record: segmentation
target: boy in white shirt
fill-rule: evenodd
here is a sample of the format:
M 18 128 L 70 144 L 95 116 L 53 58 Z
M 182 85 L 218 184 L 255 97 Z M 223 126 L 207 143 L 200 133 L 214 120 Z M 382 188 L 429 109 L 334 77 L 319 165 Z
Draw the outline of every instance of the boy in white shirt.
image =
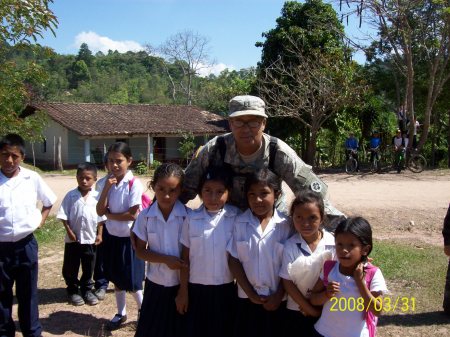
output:
M 64 257 L 62 273 L 66 283 L 70 303 L 76 306 L 85 304 L 94 305 L 98 304 L 98 299 L 92 292 L 94 282 L 92 278 L 95 264 L 96 245 L 100 244 L 102 240 L 102 235 L 103 227 L 100 223 L 97 231 L 98 217 L 96 211 L 98 192 L 92 188 L 97 179 L 97 170 L 95 165 L 91 163 L 83 163 L 78 166 L 76 176 L 78 187 L 68 192 L 64 198 L 58 213 L 57 218 L 62 220 L 66 230 Z M 78 279 L 78 273 L 81 262 L 82 274 L 80 279 Z M 80 297 L 79 290 L 82 292 Z
M 25 142 L 18 134 L 8 134 L 0 142 L 0 276 L 0 336 L 15 336 L 15 325 L 12 317 L 13 287 L 16 283 L 16 294 L 18 305 L 18 317 L 23 336 L 30 336 L 37 337 L 42 335 L 42 327 L 39 321 L 37 290 L 38 270 L 38 245 L 33 233 L 37 228 L 43 225 L 56 199 L 56 196 L 37 173 L 20 166 L 25 157 Z M 38 199 L 43 203 L 40 211 L 36 206 Z

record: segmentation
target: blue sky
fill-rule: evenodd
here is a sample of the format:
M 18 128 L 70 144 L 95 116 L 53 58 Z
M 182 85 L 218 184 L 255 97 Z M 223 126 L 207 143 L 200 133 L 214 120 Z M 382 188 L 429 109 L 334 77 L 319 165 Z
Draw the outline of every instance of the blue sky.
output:
M 76 54 L 81 43 L 85 42 L 94 53 L 100 50 L 104 52 L 110 49 L 122 52 L 129 50 L 137 51 L 144 48 L 147 43 L 157 47 L 172 35 L 185 30 L 192 30 L 209 39 L 210 55 L 216 64 L 213 72 L 217 73 L 227 67 L 236 70 L 253 66 L 260 60 L 261 48 L 254 47 L 257 41 L 263 41 L 261 34 L 275 27 L 275 21 L 280 15 L 284 0 L 54 0 L 50 7 L 58 18 L 59 23 L 55 37 L 50 33 L 46 33 L 39 43 L 50 47 L 60 54 Z

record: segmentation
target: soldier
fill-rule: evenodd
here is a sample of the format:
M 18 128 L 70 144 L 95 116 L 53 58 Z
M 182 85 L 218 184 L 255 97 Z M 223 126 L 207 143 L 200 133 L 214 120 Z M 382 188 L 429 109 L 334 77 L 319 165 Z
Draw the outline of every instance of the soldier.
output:
M 295 194 L 304 188 L 309 188 L 325 197 L 327 190 L 327 185 L 314 174 L 311 167 L 302 161 L 291 147 L 281 140 L 264 133 L 265 128 L 268 117 L 265 112 L 265 104 L 263 100 L 254 96 L 245 95 L 232 98 L 229 103 L 229 125 L 232 132 L 224 135 L 218 136 L 206 143 L 187 167 L 183 193 L 180 199 L 185 203 L 196 196 L 200 179 L 210 165 L 218 166 L 231 171 L 233 175 L 233 186 L 229 202 L 243 210 L 247 208 L 247 199 L 244 191 L 246 175 L 262 168 L 268 168 L 284 180 Z M 326 201 L 326 213 L 332 215 L 341 215 L 343 214 Z M 283 212 L 286 208 L 285 197 L 280 197 L 276 207 Z

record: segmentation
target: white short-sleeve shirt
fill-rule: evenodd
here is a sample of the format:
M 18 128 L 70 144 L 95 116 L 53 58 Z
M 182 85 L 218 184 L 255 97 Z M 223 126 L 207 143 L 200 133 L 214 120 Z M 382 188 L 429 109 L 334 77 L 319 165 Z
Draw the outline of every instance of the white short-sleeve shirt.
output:
M 142 203 L 141 199 L 143 191 L 143 185 L 137 178 L 133 183 L 130 191 L 129 183 L 133 176 L 132 172 L 128 171 L 120 182 L 111 187 L 108 193 L 108 207 L 111 213 L 121 213 L 125 212 L 135 205 L 141 205 Z M 121 221 L 108 219 L 106 222 L 106 226 L 109 234 L 120 237 L 130 237 L 130 231 L 133 221 Z
M 284 246 L 283 258 L 282 265 L 280 271 L 279 276 L 287 280 L 291 280 L 288 270 L 288 266 L 294 262 L 299 256 L 308 256 L 313 253 L 307 243 L 299 233 L 295 233 L 291 238 L 289 238 L 286 242 Z M 334 254 L 335 248 L 335 239 L 333 235 L 325 230 L 322 230 L 323 234 L 322 238 L 319 242 L 316 248 L 315 253 L 319 253 L 326 250 L 331 250 Z M 287 304 L 287 308 L 291 310 L 299 311 L 298 305 L 288 294 Z
M 68 221 L 70 227 L 76 236 L 80 244 L 91 244 L 95 243 L 96 235 L 97 223 L 103 220 L 97 216 L 96 207 L 98 199 L 98 192 L 92 189 L 85 198 L 81 195 L 80 191 L 76 188 L 68 192 L 64 198 L 56 217 L 59 219 Z M 73 242 L 66 233 L 65 240 L 66 243 Z
M 274 214 L 263 233 L 259 220 L 252 213 L 250 208 L 241 215 L 236 218 L 233 233 L 233 238 L 227 248 L 230 254 L 241 262 L 247 277 L 250 283 L 259 295 L 269 295 L 276 292 L 280 282 L 279 273 L 282 261 L 284 243 L 292 233 L 289 217 L 275 210 Z M 247 298 L 247 296 L 240 286 L 238 286 L 238 296 L 241 298 Z
M 180 201 L 176 202 L 167 221 L 164 218 L 156 201 L 149 207 L 145 209 L 139 214 L 134 226 L 133 231 L 140 239 L 148 243 L 147 249 L 158 253 L 180 257 L 181 255 L 181 245 L 180 240 L 183 223 L 187 216 L 189 209 L 184 206 Z M 147 266 L 146 277 L 152 282 L 169 287 L 179 285 L 179 271 L 170 269 L 165 263 L 159 263 L 147 262 Z
M 343 311 L 338 309 L 333 311 L 329 310 L 335 301 L 327 301 L 324 305 L 321 316 L 315 325 L 316 330 L 325 337 L 333 336 L 334 337 L 356 337 L 369 336 L 364 331 L 369 332 L 365 326 L 364 311 L 352 310 Z M 360 293 L 353 277 L 341 274 L 339 270 L 339 263 L 337 262 L 330 271 L 328 275 L 328 282 L 334 281 L 340 283 L 340 292 L 336 295 L 338 302 L 340 298 L 346 298 L 345 303 L 347 306 L 352 305 L 353 301 L 348 299 L 352 298 L 356 300 L 361 297 Z M 374 274 L 369 290 L 378 292 L 387 293 L 387 287 L 380 268 Z M 323 272 L 321 277 L 323 280 Z
M 0 242 L 16 242 L 24 238 L 35 231 L 42 221 L 41 211 L 37 207 L 37 201 L 41 201 L 43 206 L 48 207 L 52 206 L 56 201 L 57 197 L 39 175 L 35 172 L 19 166 L 19 172 L 17 176 L 10 178 L 6 177 L 0 170 Z
M 181 238 L 181 242 L 185 247 L 189 248 L 190 270 L 189 280 L 191 283 L 207 285 L 218 285 L 233 282 L 233 276 L 228 266 L 228 253 L 226 249 L 232 237 L 233 226 L 236 217 L 240 212 L 238 208 L 234 206 L 226 204 L 222 210 L 218 213 L 213 214 L 209 213 L 203 205 L 189 214 L 183 226 Z

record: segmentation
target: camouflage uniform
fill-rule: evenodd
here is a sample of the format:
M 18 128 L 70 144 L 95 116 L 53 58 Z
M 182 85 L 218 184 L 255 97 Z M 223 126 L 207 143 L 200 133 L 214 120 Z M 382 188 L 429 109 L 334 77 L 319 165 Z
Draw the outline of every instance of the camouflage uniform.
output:
M 274 164 L 274 171 L 291 189 L 295 193 L 304 188 L 310 188 L 325 197 L 327 190 L 327 185 L 316 176 L 312 171 L 311 167 L 303 162 L 289 145 L 279 139 L 277 141 L 277 149 Z M 238 175 L 254 172 L 259 169 L 268 167 L 269 163 L 269 149 L 270 135 L 263 134 L 264 144 L 265 150 L 263 156 L 249 164 L 244 162 L 237 151 L 234 138 L 232 132 L 225 135 L 226 152 L 223 161 L 231 165 L 234 172 L 233 187 L 230 198 L 230 203 L 242 209 L 247 209 L 247 200 L 244 189 L 245 187 L 245 177 Z M 180 199 L 185 203 L 197 196 L 197 188 L 200 180 L 205 171 L 210 165 L 222 166 L 220 155 L 220 151 L 215 151 L 214 148 L 216 144 L 217 136 L 211 140 L 201 149 L 196 158 L 191 161 L 185 172 L 184 191 Z M 325 200 L 326 213 L 333 215 L 343 215 L 337 210 Z M 283 195 L 278 199 L 277 208 L 282 211 L 286 211 L 284 192 Z M 212 153 L 215 153 L 216 158 L 210 158 Z M 210 159 L 215 161 L 210 163 Z
M 449 261 L 447 269 L 446 281 L 445 285 L 444 294 L 443 308 L 446 313 L 450 315 L 450 258 Z M 450 204 L 444 221 L 444 223 L 442 232 L 444 240 L 444 246 L 450 246 Z

